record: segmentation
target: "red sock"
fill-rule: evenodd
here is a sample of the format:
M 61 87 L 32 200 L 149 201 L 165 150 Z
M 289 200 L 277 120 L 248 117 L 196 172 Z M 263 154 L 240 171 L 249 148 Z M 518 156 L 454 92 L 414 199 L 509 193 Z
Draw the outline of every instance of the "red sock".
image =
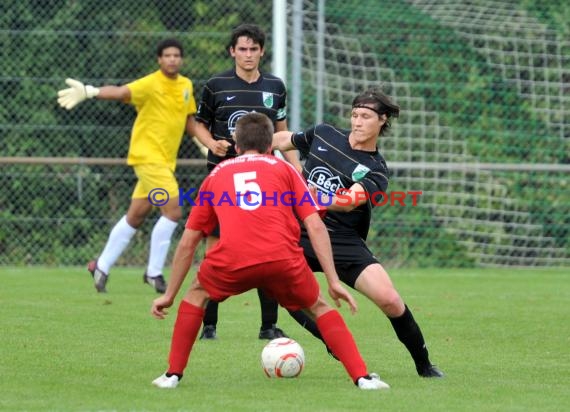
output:
M 173 333 L 169 358 L 169 364 L 168 373 L 182 375 L 190 357 L 190 353 L 199 331 L 205 311 L 201 308 L 191 304 L 184 300 L 182 300 L 179 306 L 178 313 L 175 323 Z
M 360 354 L 352 335 L 338 311 L 333 309 L 316 319 L 317 326 L 326 344 L 341 362 L 354 382 L 360 377 L 367 375 L 367 368 L 365 363 Z

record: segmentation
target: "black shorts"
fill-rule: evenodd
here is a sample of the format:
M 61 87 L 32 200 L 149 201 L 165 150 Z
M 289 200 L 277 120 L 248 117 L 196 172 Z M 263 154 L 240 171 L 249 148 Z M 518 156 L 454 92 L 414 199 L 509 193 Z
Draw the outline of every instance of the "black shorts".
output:
M 359 237 L 351 236 L 335 238 L 331 236 L 332 251 L 336 270 L 341 281 L 353 288 L 357 279 L 365 268 L 371 264 L 379 263 L 378 259 L 371 252 L 364 241 Z M 307 261 L 313 272 L 323 272 L 308 238 L 304 232 L 299 243 L 304 250 L 304 254 Z

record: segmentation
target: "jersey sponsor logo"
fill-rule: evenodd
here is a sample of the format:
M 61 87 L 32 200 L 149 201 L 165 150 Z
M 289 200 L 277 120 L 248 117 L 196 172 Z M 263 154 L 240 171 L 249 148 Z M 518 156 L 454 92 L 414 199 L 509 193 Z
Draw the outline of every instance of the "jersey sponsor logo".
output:
M 318 146 L 317 149 L 319 151 L 326 152 L 329 151 L 325 148 L 321 146 Z
M 274 102 L 273 93 L 269 92 L 262 92 L 262 97 L 264 106 L 268 108 L 272 108 Z
M 358 164 L 355 168 L 352 173 L 352 179 L 356 182 L 357 182 L 361 181 L 364 177 L 370 170 L 369 168 L 361 164 Z
M 234 112 L 229 116 L 228 121 L 227 128 L 228 126 L 228 131 L 232 134 L 235 132 L 236 124 L 238 120 L 249 112 L 245 110 L 239 110 L 235 112 Z
M 307 179 L 308 183 L 316 187 L 320 191 L 326 193 L 336 193 L 340 189 L 345 189 L 339 176 L 334 175 L 328 168 L 321 166 L 312 169 Z
M 236 96 L 228 96 L 227 95 L 226 100 L 229 101 L 233 100 Z

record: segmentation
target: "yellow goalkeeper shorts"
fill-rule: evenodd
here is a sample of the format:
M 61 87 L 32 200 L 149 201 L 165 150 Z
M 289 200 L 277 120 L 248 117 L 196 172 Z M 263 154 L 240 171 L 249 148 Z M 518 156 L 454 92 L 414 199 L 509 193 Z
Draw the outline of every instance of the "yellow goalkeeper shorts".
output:
M 167 191 L 171 199 L 179 196 L 179 187 L 173 171 L 167 165 L 153 164 L 135 165 L 133 168 L 138 180 L 133 192 L 132 197 L 133 199 L 142 198 L 147 198 L 150 193 L 158 189 Z

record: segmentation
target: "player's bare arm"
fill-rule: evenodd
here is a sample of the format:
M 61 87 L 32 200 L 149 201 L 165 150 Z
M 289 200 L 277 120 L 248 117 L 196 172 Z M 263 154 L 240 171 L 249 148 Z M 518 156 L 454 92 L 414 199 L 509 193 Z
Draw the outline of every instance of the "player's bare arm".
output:
M 273 137 L 272 148 L 285 152 L 295 149 L 294 145 L 291 143 L 291 139 L 292 131 L 279 131 L 274 133 Z
M 335 194 L 330 204 L 326 196 L 326 194 L 322 202 L 329 205 L 325 208 L 328 210 L 338 212 L 349 212 L 368 201 L 367 193 L 359 183 L 354 183 L 347 191 Z
M 341 284 L 335 268 L 334 263 L 329 235 L 325 225 L 318 214 L 314 213 L 305 218 L 303 222 L 307 231 L 313 248 L 325 275 L 327 280 L 329 294 L 334 301 L 337 307 L 340 307 L 340 299 L 347 302 L 352 313 L 357 312 L 357 304 L 353 297 Z
M 95 98 L 106 100 L 117 100 L 125 102 L 131 101 L 130 100 L 131 93 L 127 86 L 109 86 L 95 87 L 90 85 L 86 85 L 80 81 L 69 78 L 64 81 L 70 87 L 58 91 L 58 104 L 65 109 L 70 110 L 82 102 L 88 99 Z
M 126 103 L 130 101 L 131 97 L 130 89 L 126 86 L 115 86 L 109 85 L 111 86 L 103 86 L 99 88 L 99 92 L 96 97 L 97 99 L 104 100 L 114 100 L 121 101 Z
M 189 229 L 185 229 L 176 250 L 173 258 L 172 269 L 168 286 L 164 295 L 154 300 L 151 309 L 151 314 L 158 319 L 163 319 L 166 314 L 165 309 L 171 306 L 183 283 L 191 267 L 195 251 L 203 236 L 202 232 Z
M 219 157 L 225 157 L 227 153 L 228 149 L 232 144 L 226 140 L 215 140 L 210 132 L 204 123 L 196 121 L 194 131 L 192 135 L 196 137 L 198 141 L 208 148 L 213 154 Z
M 196 132 L 197 122 L 195 114 L 187 115 L 186 127 L 185 125 L 185 130 L 188 136 L 190 136 L 195 143 L 198 147 L 201 153 L 206 158 L 208 153 L 208 149 L 196 136 Z
M 297 150 L 292 150 L 288 151 L 285 151 L 282 153 L 284 158 L 291 164 L 292 164 L 299 173 L 302 173 L 302 165 L 300 161 L 300 157 Z M 283 131 L 287 131 L 287 120 L 282 120 L 275 123 L 275 131 L 278 132 Z
M 196 131 L 198 123 L 195 117 L 195 115 L 188 115 L 187 117 L 185 129 L 187 134 L 192 137 L 194 136 L 195 137 L 197 133 L 197 131 Z

